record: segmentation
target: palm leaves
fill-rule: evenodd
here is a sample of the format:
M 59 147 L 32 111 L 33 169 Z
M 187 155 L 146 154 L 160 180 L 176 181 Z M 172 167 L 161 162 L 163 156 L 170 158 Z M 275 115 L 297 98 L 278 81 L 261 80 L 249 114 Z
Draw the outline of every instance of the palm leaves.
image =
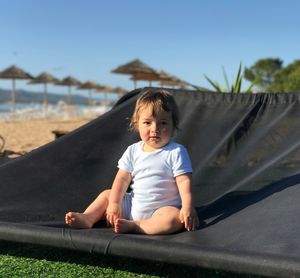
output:
M 226 92 L 232 93 L 234 94 L 241 93 L 242 83 L 242 64 L 240 63 L 238 70 L 237 77 L 236 75 L 235 81 L 231 86 L 229 83 L 228 78 L 224 67 L 222 67 L 223 74 L 226 86 L 224 89 L 217 81 L 212 81 L 209 77 L 204 74 L 204 76 L 206 79 L 214 89 L 214 91 L 223 93 Z M 194 85 L 191 85 L 198 90 L 212 92 L 212 90 Z M 251 93 L 255 82 L 252 82 L 249 87 L 245 90 L 245 93 Z

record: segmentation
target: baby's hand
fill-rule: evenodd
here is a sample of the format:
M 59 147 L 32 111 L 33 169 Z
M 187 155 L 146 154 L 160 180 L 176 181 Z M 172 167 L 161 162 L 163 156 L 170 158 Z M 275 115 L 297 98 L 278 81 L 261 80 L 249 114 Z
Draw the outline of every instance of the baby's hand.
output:
M 115 220 L 119 218 L 120 218 L 121 214 L 121 208 L 120 204 L 116 203 L 110 203 L 107 208 L 106 212 L 106 216 L 107 224 L 113 226 L 114 226 Z
M 180 210 L 180 214 L 179 216 L 181 223 L 184 223 L 185 225 L 185 229 L 189 231 L 193 231 L 197 229 L 199 226 L 199 219 L 197 215 L 196 210 L 193 208 L 184 208 L 184 207 Z

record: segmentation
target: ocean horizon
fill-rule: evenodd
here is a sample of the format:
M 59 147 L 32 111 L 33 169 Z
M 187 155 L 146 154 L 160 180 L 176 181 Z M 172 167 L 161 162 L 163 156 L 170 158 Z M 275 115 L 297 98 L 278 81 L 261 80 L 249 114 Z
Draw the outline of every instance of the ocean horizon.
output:
M 44 107 L 42 103 L 34 102 L 30 102 L 26 103 L 22 102 L 16 102 L 16 111 L 32 110 L 41 111 L 45 108 Z M 8 113 L 12 112 L 12 106 L 11 102 L 3 102 L 5 103 L 0 103 L 0 113 Z M 58 105 L 51 104 L 48 104 L 49 109 L 52 109 Z M 77 105 L 75 106 L 87 107 L 87 105 Z
M 113 104 L 111 103 L 100 103 L 90 106 L 88 105 L 76 104 L 69 106 L 64 103 L 52 104 L 48 104 L 47 112 L 44 108 L 43 103 L 33 103 L 35 102 L 27 103 L 23 103 L 17 102 L 15 112 L 13 112 L 11 102 L 7 102 L 5 103 L 0 103 L 0 120 L 23 119 L 29 119 L 52 118 L 61 117 L 65 118 L 76 117 L 90 117 L 99 116 L 107 112 L 112 108 Z

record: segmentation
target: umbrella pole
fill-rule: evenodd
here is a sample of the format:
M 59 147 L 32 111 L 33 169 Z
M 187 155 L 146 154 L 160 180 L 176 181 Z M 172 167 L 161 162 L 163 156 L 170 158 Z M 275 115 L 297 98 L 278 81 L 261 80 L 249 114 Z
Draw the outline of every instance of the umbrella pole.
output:
M 47 112 L 48 110 L 48 106 L 47 91 L 47 83 L 44 83 L 44 112 Z
M 106 92 L 104 93 L 105 99 L 105 107 L 107 107 L 107 93 Z
M 67 99 L 68 105 L 71 105 L 71 101 L 72 103 L 71 98 L 71 86 L 68 86 L 68 101 Z
M 12 99 L 12 112 L 15 113 L 16 111 L 16 89 L 15 80 L 13 77 L 12 82 L 12 97 L 11 95 Z
M 134 81 L 134 89 L 138 88 L 137 87 L 137 84 L 135 79 Z
M 93 97 L 93 91 L 91 90 L 90 96 L 91 100 L 91 101 L 90 103 L 92 108 L 94 106 Z
M 88 92 L 89 96 L 88 101 L 88 106 L 91 107 L 91 89 L 90 88 Z

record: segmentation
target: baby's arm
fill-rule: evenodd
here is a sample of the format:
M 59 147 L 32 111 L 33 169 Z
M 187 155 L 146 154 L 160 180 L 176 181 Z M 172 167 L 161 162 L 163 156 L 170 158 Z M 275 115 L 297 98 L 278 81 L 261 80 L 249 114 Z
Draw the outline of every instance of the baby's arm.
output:
M 131 175 L 130 173 L 120 169 L 117 173 L 114 181 L 112 187 L 109 199 L 109 203 L 107 208 L 106 213 L 107 222 L 113 226 L 116 219 L 120 218 L 122 200 L 131 181 Z
M 196 212 L 194 206 L 193 208 L 193 203 L 191 191 L 191 174 L 184 174 L 176 177 L 176 181 L 179 191 L 181 198 L 182 203 L 182 207 L 180 211 L 180 218 L 181 222 L 185 224 L 185 228 L 189 231 L 194 230 L 199 227 L 199 220 Z

